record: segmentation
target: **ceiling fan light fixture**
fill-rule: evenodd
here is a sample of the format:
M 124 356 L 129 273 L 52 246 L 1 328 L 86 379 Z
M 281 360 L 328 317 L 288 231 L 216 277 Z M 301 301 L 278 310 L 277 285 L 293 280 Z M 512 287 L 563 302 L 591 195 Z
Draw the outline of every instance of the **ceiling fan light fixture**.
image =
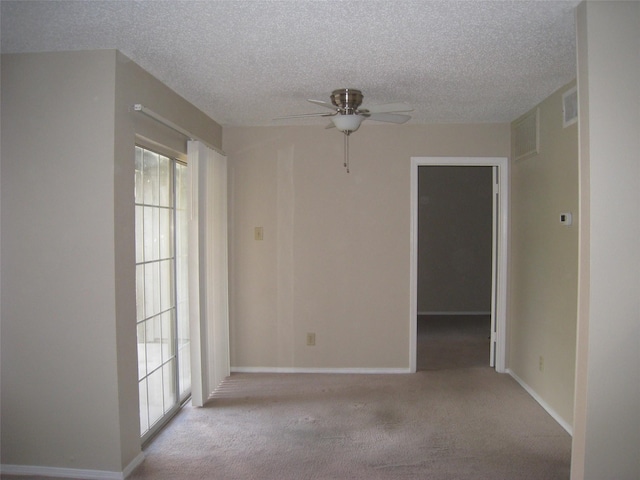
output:
M 337 115 L 330 118 L 338 130 L 348 135 L 349 134 L 356 131 L 360 126 L 364 118 L 362 116 L 355 114 L 349 114 L 345 115 Z

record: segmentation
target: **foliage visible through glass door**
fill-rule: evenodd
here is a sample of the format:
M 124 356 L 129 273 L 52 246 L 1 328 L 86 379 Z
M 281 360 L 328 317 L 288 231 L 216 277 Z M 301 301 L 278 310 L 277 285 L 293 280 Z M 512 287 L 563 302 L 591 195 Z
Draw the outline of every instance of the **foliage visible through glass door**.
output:
M 142 439 L 146 439 L 170 417 L 190 394 L 190 346 L 188 316 L 188 287 L 187 256 L 188 250 L 186 206 L 187 197 L 186 184 L 186 166 L 176 160 L 137 146 L 135 156 L 136 281 L 138 366 L 140 405 L 140 427 Z

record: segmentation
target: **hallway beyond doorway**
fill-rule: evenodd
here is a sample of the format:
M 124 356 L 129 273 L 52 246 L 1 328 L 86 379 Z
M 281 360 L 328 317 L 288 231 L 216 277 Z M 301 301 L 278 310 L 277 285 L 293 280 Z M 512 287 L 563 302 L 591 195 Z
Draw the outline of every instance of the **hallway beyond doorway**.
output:
M 490 315 L 419 315 L 417 321 L 417 370 L 439 370 L 489 366 L 490 338 Z

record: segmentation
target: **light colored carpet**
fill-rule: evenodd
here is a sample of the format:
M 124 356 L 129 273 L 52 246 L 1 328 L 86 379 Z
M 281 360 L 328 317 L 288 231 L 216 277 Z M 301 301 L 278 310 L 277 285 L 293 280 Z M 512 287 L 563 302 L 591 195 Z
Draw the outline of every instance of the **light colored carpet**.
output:
M 185 407 L 151 443 L 145 451 L 146 460 L 129 478 L 133 480 L 390 480 L 403 479 L 456 480 L 565 480 L 569 478 L 571 438 L 511 377 L 497 373 L 488 366 L 487 322 L 479 318 L 435 319 L 419 321 L 417 374 L 400 375 L 280 374 L 235 374 L 225 381 L 211 402 L 203 408 Z M 1 476 L 3 480 L 33 478 Z
M 427 479 L 548 480 L 569 478 L 570 437 L 514 380 L 487 367 L 465 369 L 428 371 L 410 375 L 235 374 L 224 384 L 210 405 L 203 408 L 186 407 L 152 443 L 146 451 L 147 459 L 130 478 L 135 480 L 192 479 L 258 480 L 303 479 Z
M 571 438 L 513 379 L 489 369 L 489 317 L 420 317 L 418 324 L 418 374 L 405 375 L 234 374 L 227 380 L 209 405 L 200 409 L 187 406 L 146 450 L 147 460 L 132 476 L 131 480 L 198 479 L 224 480 L 336 479 L 389 480 L 393 479 L 468 480 L 552 480 L 569 478 Z

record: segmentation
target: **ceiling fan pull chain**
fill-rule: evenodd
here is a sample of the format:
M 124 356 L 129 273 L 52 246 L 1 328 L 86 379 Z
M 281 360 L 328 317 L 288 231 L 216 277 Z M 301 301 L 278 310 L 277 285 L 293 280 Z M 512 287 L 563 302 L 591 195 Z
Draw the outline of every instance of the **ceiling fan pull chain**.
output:
M 347 173 L 350 173 L 349 166 L 349 134 L 345 132 L 344 147 L 344 153 L 345 157 L 344 162 L 344 166 L 346 169 Z

